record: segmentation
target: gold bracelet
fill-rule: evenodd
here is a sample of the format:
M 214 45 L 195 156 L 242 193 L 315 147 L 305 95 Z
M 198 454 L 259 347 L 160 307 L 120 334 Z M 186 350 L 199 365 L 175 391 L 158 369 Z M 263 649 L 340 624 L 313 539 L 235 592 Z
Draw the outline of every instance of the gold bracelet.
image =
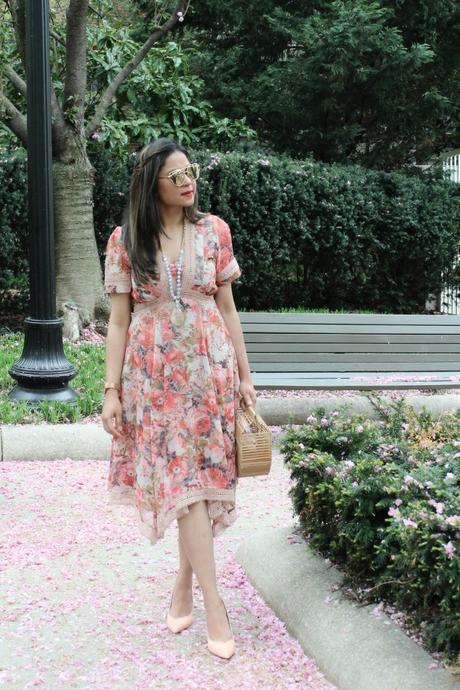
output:
M 115 389 L 119 392 L 121 388 L 120 384 L 109 382 L 105 382 L 104 389 L 104 395 L 108 389 Z

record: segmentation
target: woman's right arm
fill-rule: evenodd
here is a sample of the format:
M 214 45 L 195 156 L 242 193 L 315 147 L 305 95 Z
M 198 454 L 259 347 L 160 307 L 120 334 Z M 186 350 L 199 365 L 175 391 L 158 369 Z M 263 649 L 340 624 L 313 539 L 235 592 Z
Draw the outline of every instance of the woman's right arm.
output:
M 131 317 L 131 302 L 130 293 L 112 293 L 111 298 L 111 310 L 106 339 L 106 353 L 105 364 L 106 382 L 120 384 L 126 346 L 126 339 Z M 119 392 L 115 389 L 108 389 L 105 396 L 101 419 L 105 431 L 117 437 L 121 436 L 121 403 L 119 397 Z

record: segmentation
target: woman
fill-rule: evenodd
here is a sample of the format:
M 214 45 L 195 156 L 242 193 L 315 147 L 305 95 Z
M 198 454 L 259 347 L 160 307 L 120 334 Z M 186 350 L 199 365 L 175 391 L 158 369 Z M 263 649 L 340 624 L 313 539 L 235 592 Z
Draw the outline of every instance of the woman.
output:
M 228 659 L 234 652 L 234 641 L 225 606 L 218 593 L 212 539 L 235 520 L 235 413 L 240 395 L 245 404 L 256 403 L 240 321 L 233 300 L 231 283 L 242 274 L 233 253 L 230 229 L 220 217 L 198 212 L 196 185 L 200 167 L 190 161 L 185 148 L 164 137 L 142 148 L 132 174 L 127 222 L 115 229 L 108 240 L 105 269 L 105 291 L 111 295 L 111 310 L 106 343 L 106 379 L 102 423 L 112 440 L 108 489 L 111 503 L 130 503 L 136 505 L 140 531 L 154 544 L 173 520 L 178 522 L 180 565 L 166 621 L 170 631 L 179 632 L 192 624 L 192 577 L 195 572 L 203 594 L 207 623 L 209 652 Z

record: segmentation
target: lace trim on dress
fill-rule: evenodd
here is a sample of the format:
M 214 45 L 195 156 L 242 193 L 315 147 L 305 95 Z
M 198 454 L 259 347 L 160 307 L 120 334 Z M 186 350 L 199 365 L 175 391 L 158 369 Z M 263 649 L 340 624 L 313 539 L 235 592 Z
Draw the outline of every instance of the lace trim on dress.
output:
M 229 263 L 216 277 L 216 283 L 221 284 L 225 282 L 231 282 L 237 278 L 241 275 L 241 271 L 237 262 L 235 256 Z M 229 281 L 230 277 L 232 280 Z
M 154 512 L 149 510 L 137 510 L 137 519 L 140 532 L 148 539 L 152 545 L 164 537 L 164 533 L 173 521 L 187 514 L 189 505 L 202 500 L 206 501 L 209 517 L 211 521 L 212 532 L 214 537 L 218 536 L 229 526 L 234 523 L 237 517 L 235 506 L 235 489 L 216 489 L 208 486 L 208 488 L 188 489 L 185 495 L 166 513 L 158 517 L 156 526 Z M 108 503 L 113 504 L 131 505 L 136 506 L 135 493 L 133 487 L 112 487 L 109 492 Z
M 106 274 L 104 287 L 106 292 L 131 292 L 132 287 L 130 278 L 126 276 L 118 275 L 110 271 L 109 270 Z

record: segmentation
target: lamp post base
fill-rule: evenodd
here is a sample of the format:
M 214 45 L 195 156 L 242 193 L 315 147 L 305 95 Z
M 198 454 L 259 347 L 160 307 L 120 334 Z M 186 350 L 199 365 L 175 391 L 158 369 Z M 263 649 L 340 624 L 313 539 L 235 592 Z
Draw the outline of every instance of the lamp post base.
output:
M 42 388 L 40 391 L 22 386 L 18 385 L 9 392 L 8 397 L 10 400 L 16 402 L 25 401 L 31 404 L 37 403 L 46 400 L 60 402 L 65 402 L 71 404 L 75 404 L 78 399 L 78 395 L 73 389 L 68 386 L 59 389 L 55 388 L 46 390 Z
M 76 375 L 76 371 L 72 364 L 66 359 L 63 348 L 62 337 L 63 319 L 59 318 L 43 320 L 26 317 L 24 321 L 24 330 L 25 336 L 22 356 L 10 368 L 9 373 L 19 384 L 9 392 L 9 399 L 15 401 L 27 401 L 31 403 L 36 403 L 42 400 L 49 400 L 66 402 L 74 405 L 79 395 L 68 386 L 68 381 Z

